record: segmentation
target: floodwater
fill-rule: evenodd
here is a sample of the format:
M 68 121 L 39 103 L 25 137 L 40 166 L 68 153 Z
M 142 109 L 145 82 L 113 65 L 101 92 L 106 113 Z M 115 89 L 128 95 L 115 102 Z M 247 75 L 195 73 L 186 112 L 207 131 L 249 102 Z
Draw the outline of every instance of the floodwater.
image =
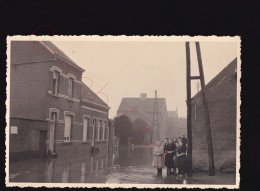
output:
M 163 175 L 160 177 L 157 176 L 157 170 L 151 166 L 153 158 L 151 147 L 128 147 L 124 148 L 118 148 L 113 150 L 108 153 L 101 153 L 93 155 L 89 153 L 83 153 L 79 155 L 72 154 L 68 155 L 59 156 L 56 158 L 45 158 L 14 162 L 10 163 L 9 176 L 9 182 L 15 182 L 62 183 L 114 183 L 137 184 L 213 184 L 235 184 L 235 180 L 232 175 L 218 176 L 210 178 L 205 174 L 197 174 L 190 179 L 176 176 L 166 176 L 166 168 L 163 169 Z

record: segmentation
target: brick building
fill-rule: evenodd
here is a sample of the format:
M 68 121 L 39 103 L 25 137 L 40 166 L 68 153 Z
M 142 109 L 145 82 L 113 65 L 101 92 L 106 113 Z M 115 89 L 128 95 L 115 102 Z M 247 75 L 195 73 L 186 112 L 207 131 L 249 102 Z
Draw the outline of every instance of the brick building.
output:
M 237 59 L 235 59 L 206 85 L 206 98 L 208 102 L 211 126 L 214 157 L 215 167 L 217 171 L 235 172 L 236 162 L 236 137 L 237 129 L 236 125 L 237 93 Z M 198 92 L 192 99 L 192 138 L 193 168 L 200 170 L 208 170 L 208 157 L 206 133 L 206 129 L 204 121 L 203 105 L 201 92 Z
M 82 82 L 82 73 L 85 71 L 75 63 L 53 44 L 46 41 L 11 41 L 10 96 L 10 160 L 17 160 L 41 156 L 47 154 L 56 154 L 60 155 L 68 153 L 83 151 L 87 153 L 90 152 L 91 145 L 96 145 L 100 150 L 107 149 L 109 134 L 109 130 L 107 120 L 108 118 L 109 106 L 104 102 Z
M 148 144 L 155 141 L 157 135 L 155 135 L 158 131 L 158 135 L 160 139 L 161 139 L 166 136 L 167 128 L 167 110 L 166 99 L 164 98 L 157 98 L 158 104 L 158 130 L 153 129 L 153 122 L 154 106 L 155 98 L 147 98 L 147 95 L 144 93 L 142 93 L 139 98 L 123 98 L 118 109 L 117 114 L 119 116 L 124 114 L 128 116 L 131 120 L 132 122 L 138 119 L 141 119 L 145 121 L 148 127 L 146 128 L 151 128 L 152 131 L 144 137 L 144 144 Z M 151 135 L 153 134 L 154 136 Z
M 187 119 L 183 117 L 178 117 L 178 112 L 176 108 L 176 111 L 168 111 L 167 124 L 167 135 L 169 138 L 178 137 L 182 137 L 184 134 L 187 138 L 186 133 L 187 135 Z

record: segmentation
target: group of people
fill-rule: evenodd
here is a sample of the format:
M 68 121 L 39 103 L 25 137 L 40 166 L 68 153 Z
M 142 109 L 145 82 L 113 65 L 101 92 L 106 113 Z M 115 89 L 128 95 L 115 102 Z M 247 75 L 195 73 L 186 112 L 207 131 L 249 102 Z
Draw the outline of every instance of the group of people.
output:
M 188 168 L 186 152 L 187 150 L 187 140 L 183 134 L 183 137 L 176 138 L 170 139 L 172 138 L 165 138 L 161 141 L 157 141 L 156 145 L 153 152 L 154 157 L 153 161 L 152 166 L 156 168 L 159 176 L 162 175 L 162 170 L 165 166 L 167 169 L 167 175 L 172 175 L 176 174 L 185 175 L 188 173 Z

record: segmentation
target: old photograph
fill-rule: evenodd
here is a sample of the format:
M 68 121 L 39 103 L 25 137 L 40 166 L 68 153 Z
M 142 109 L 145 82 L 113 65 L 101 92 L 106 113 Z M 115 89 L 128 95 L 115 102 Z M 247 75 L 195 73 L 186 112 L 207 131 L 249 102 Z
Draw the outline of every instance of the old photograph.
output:
M 6 185 L 25 187 L 92 187 L 183 188 L 224 188 L 238 188 L 240 179 L 240 88 L 241 67 L 240 54 L 240 37 L 236 37 L 144 36 L 33 36 L 12 36 L 7 38 L 7 59 L 6 168 Z

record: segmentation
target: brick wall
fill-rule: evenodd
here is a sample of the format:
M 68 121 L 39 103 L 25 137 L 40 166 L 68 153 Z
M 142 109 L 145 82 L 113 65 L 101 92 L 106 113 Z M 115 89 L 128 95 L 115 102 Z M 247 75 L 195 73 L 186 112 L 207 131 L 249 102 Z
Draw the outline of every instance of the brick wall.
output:
M 213 145 L 215 168 L 219 171 L 225 171 L 225 170 L 235 172 L 236 150 L 236 94 L 237 80 L 235 71 L 236 67 L 236 60 L 235 60 L 229 65 L 207 85 L 206 94 L 208 102 L 211 126 L 212 139 Z M 199 94 L 194 96 L 192 103 L 192 131 L 193 161 L 193 165 L 194 169 L 204 170 L 208 170 L 208 154 L 207 150 L 206 127 L 205 128 L 202 98 L 201 94 Z

